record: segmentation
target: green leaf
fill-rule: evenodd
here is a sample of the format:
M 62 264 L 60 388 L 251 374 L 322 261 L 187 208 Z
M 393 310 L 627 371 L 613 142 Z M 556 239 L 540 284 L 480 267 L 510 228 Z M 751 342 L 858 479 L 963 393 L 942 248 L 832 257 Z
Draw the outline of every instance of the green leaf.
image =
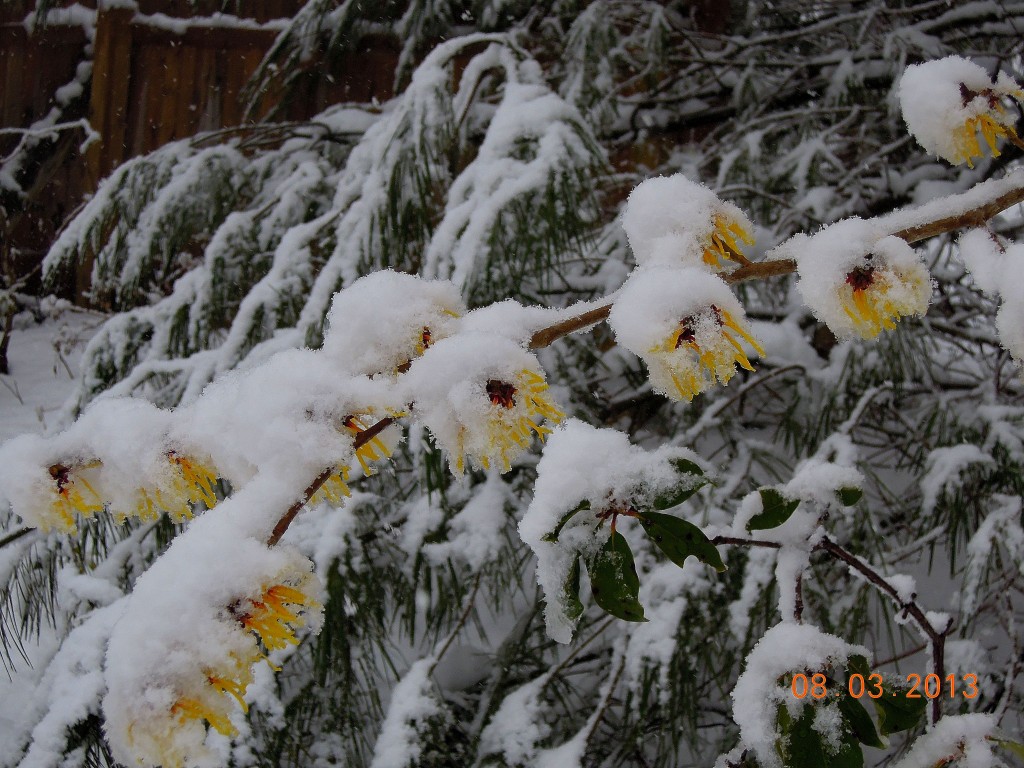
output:
M 558 537 L 561 531 L 568 522 L 580 511 L 587 510 L 591 508 L 589 501 L 583 500 L 575 507 L 564 515 L 553 530 L 542 537 L 542 540 L 551 543 L 557 543 Z
M 675 468 L 678 473 L 683 474 L 704 476 L 704 472 L 702 468 L 694 462 L 686 459 L 677 458 L 670 460 L 670 464 Z
M 837 753 L 832 753 L 823 742 L 821 734 L 813 728 L 816 710 L 815 706 L 804 706 L 800 716 L 791 727 L 786 751 L 789 758 L 785 763 L 786 768 L 863 768 L 864 762 L 862 750 L 851 734 L 846 734 Z
M 845 487 L 843 488 L 837 489 L 836 493 L 843 505 L 847 506 L 851 506 L 857 503 L 863 496 L 863 492 L 860 488 L 854 487 Z
M 746 526 L 748 531 L 770 529 L 780 526 L 788 520 L 799 504 L 799 500 L 786 499 L 778 490 L 770 488 L 763 488 L 759 490 L 762 502 L 762 512 L 753 516 Z
M 864 706 L 847 692 L 843 692 L 838 702 L 840 710 L 851 729 L 853 734 L 861 743 L 878 748 L 884 748 L 886 745 L 879 736 L 870 715 Z
M 923 697 L 919 698 L 906 698 L 909 688 L 903 685 L 891 684 L 887 679 L 883 685 L 884 694 L 874 702 L 878 716 L 879 730 L 882 736 L 887 736 L 893 733 L 911 729 L 918 725 L 925 713 L 927 705 L 927 699 Z
M 847 679 L 853 674 L 860 674 L 867 680 L 871 672 L 868 659 L 862 655 L 852 655 L 848 658 Z
M 675 459 L 670 462 L 678 473 L 684 476 L 680 482 L 672 488 L 656 496 L 652 503 L 653 508 L 660 511 L 671 508 L 687 500 L 709 482 L 703 477 L 703 470 L 693 462 L 685 459 Z
M 631 549 L 625 538 L 613 531 L 608 540 L 587 565 L 595 601 L 606 612 L 622 620 L 638 622 L 646 621 L 643 608 L 638 599 L 639 582 Z
M 576 556 L 569 574 L 563 586 L 562 601 L 564 608 L 565 617 L 570 621 L 576 621 L 582 614 L 584 609 L 579 596 L 581 571 L 580 558 Z
M 672 515 L 651 512 L 639 517 L 641 524 L 652 540 L 671 561 L 682 567 L 686 558 L 691 555 L 720 572 L 725 571 L 726 567 L 717 549 L 699 527 Z

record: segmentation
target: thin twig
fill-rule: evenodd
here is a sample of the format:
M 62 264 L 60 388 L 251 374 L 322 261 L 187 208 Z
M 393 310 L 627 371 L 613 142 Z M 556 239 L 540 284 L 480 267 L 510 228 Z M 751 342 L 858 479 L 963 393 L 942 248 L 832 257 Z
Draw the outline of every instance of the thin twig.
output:
M 720 544 L 743 546 L 750 546 L 781 549 L 782 545 L 776 542 L 753 539 L 748 539 L 726 536 L 715 536 L 710 542 L 716 546 Z
M 797 624 L 802 623 L 802 617 L 804 606 L 802 583 L 802 572 L 798 572 L 796 576 L 794 588 L 795 592 L 794 613 L 794 619 Z
M 825 537 L 818 546 L 836 558 L 844 562 L 863 576 L 881 591 L 889 595 L 906 615 L 912 617 L 920 629 L 928 638 L 932 653 L 932 672 L 938 675 L 940 680 L 945 679 L 944 666 L 944 651 L 945 639 L 952 627 L 952 621 L 942 631 L 935 629 L 919 605 L 913 600 L 907 602 L 902 600 L 897 589 L 867 563 L 854 555 L 830 539 Z M 931 701 L 930 724 L 934 725 L 942 717 L 942 708 L 941 699 L 937 697 Z
M 278 543 L 296 516 L 331 476 L 337 472 L 337 467 L 327 467 L 306 487 L 303 496 L 294 503 L 279 520 L 267 542 L 267 546 L 273 546 Z M 375 437 L 395 421 L 394 417 L 385 417 L 373 425 L 357 434 L 353 443 L 353 450 L 357 450 Z
M 462 629 L 472 612 L 478 591 L 482 581 L 482 572 L 478 572 L 472 589 L 467 599 L 465 607 L 455 626 L 434 658 L 434 661 L 430 671 L 432 671 L 444 656 L 451 646 L 455 638 Z
M 873 666 L 877 668 L 888 665 L 917 654 L 927 649 L 928 644 L 924 643 L 898 654 L 889 657 L 885 659 L 874 662 Z

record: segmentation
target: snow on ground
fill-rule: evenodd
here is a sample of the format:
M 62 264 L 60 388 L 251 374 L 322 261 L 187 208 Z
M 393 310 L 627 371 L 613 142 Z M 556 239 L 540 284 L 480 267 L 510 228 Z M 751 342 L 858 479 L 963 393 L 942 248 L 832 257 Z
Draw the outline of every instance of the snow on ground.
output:
M 41 310 L 46 318 L 39 324 L 28 311 L 16 316 L 8 350 L 9 375 L 0 374 L 0 442 L 27 432 L 43 433 L 57 430 L 62 405 L 71 394 L 78 371 L 79 359 L 86 343 L 105 318 L 102 314 L 73 307 L 65 302 L 44 300 Z

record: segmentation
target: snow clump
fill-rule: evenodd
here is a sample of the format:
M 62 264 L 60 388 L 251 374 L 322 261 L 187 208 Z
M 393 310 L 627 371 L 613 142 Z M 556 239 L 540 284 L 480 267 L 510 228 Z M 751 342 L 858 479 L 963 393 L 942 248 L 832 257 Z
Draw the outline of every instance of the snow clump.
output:
M 638 185 L 628 197 L 622 222 L 637 265 L 701 266 L 718 270 L 727 260 L 737 261 L 736 254 L 742 255 L 740 242 L 753 246 L 752 224 L 742 211 L 734 204 L 721 200 L 711 189 L 680 174 L 650 178 Z
M 467 457 L 487 470 L 494 464 L 500 471 L 509 471 L 513 461 L 529 447 L 533 432 L 542 437 L 551 430 L 539 421 L 557 422 L 564 416 L 548 395 L 544 374 L 535 356 L 507 337 L 482 333 L 464 333 L 440 341 L 412 363 L 402 380 L 413 415 L 425 425 L 448 455 L 451 467 L 458 475 L 465 471 Z

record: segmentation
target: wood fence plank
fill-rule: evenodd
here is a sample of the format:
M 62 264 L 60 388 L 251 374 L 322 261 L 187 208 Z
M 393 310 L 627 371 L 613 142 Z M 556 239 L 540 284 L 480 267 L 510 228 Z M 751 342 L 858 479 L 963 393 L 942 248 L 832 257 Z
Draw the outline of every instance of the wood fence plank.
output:
M 164 80 L 162 90 L 162 99 L 158 116 L 158 122 L 156 136 L 157 146 L 161 146 L 179 137 L 175 135 L 177 106 L 179 102 L 183 100 L 183 95 L 180 90 L 180 67 L 184 46 L 176 41 L 172 40 L 169 46 L 165 47 L 164 66 Z
M 90 148 L 86 160 L 89 169 L 88 178 L 94 185 L 127 155 L 124 146 L 125 137 L 126 103 L 129 90 L 131 67 L 131 21 L 134 11 L 124 8 L 113 8 L 97 15 L 92 81 L 90 97 L 90 121 L 101 136 L 101 140 Z
M 179 75 L 174 124 L 175 138 L 181 138 L 189 136 L 195 133 L 198 122 L 200 105 L 198 101 L 196 89 L 197 67 L 197 51 L 195 47 L 183 44 L 179 49 L 180 55 Z
M 158 147 L 157 138 L 158 124 L 163 95 L 165 46 L 147 46 L 142 49 L 141 63 L 142 68 L 139 74 L 147 82 L 147 90 L 145 98 L 139 106 L 142 111 L 143 118 L 141 122 L 142 130 L 138 143 L 138 154 L 144 154 Z

